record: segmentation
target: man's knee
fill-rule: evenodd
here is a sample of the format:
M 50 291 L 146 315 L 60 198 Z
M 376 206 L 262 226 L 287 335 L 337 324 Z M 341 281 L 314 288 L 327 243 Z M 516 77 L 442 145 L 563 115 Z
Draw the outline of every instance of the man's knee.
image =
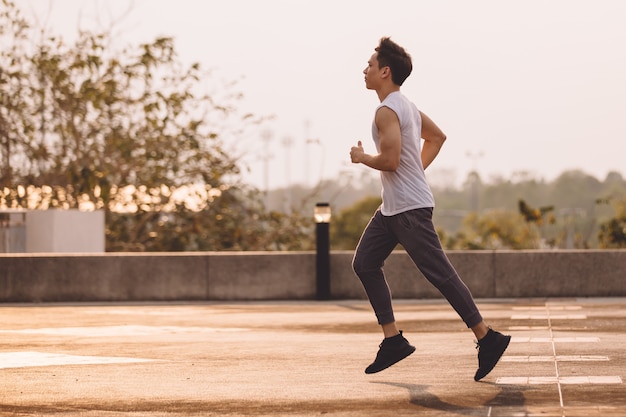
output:
M 383 264 L 379 263 L 373 262 L 371 258 L 362 255 L 356 254 L 352 262 L 352 268 L 355 274 L 361 279 L 365 276 L 375 273 L 381 270 Z
M 352 269 L 354 273 L 358 276 L 362 275 L 363 269 L 363 263 L 361 259 L 358 255 L 355 255 L 352 261 Z

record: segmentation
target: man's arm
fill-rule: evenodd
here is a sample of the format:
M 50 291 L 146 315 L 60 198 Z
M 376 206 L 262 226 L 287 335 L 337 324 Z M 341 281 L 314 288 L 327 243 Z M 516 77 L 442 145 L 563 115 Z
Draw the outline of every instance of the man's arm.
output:
M 434 122 L 424 113 L 420 112 L 422 120 L 422 137 L 424 142 L 421 153 L 421 157 L 423 168 L 426 169 L 433 161 L 438 154 L 442 146 L 446 139 L 446 136 Z
M 375 116 L 375 122 L 378 132 L 380 147 L 380 152 L 375 155 L 365 153 L 360 140 L 356 147 L 352 147 L 350 154 L 353 163 L 362 163 L 374 169 L 382 171 L 395 171 L 398 167 L 400 163 L 401 143 L 401 133 L 399 120 L 395 112 L 387 107 L 381 107 L 377 112 Z

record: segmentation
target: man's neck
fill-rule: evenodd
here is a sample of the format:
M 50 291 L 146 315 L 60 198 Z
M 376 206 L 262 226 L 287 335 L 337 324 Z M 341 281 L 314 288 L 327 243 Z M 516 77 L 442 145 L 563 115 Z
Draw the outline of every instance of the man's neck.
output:
M 380 102 L 383 102 L 388 95 L 394 92 L 399 92 L 401 87 L 394 84 L 388 87 L 387 86 L 383 87 L 379 90 L 376 91 L 379 98 Z

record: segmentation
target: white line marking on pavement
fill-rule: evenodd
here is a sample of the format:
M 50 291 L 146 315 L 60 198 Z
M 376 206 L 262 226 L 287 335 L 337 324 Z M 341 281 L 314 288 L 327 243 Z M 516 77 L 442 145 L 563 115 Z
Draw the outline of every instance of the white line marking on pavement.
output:
M 537 330 L 546 330 L 549 328 L 546 326 L 509 326 L 509 330 L 514 331 Z
M 159 326 L 126 325 L 120 326 L 81 327 L 48 328 L 9 330 L 0 330 L 0 334 L 6 333 L 19 334 L 40 334 L 49 335 L 72 336 L 104 337 L 123 336 L 144 336 L 164 334 L 191 333 L 239 332 L 248 330 L 241 328 L 219 328 L 197 327 Z
M 503 356 L 501 360 L 504 362 L 551 362 L 556 359 L 556 361 L 562 362 L 593 361 L 609 361 L 609 358 L 606 356 L 592 355 L 562 355 L 554 357 L 550 356 Z
M 0 369 L 30 367 L 64 365 L 85 365 L 104 364 L 129 363 L 150 362 L 156 360 L 150 359 L 130 358 L 126 357 L 82 356 L 71 355 L 41 352 L 2 352 L 0 355 Z
M 560 379 L 561 379 L 559 372 L 558 363 L 556 360 L 557 353 L 556 352 L 556 346 L 551 322 L 550 311 L 546 304 L 546 309 L 548 325 L 549 329 L 549 334 L 551 341 L 554 363 L 556 379 L 557 379 L 557 387 L 559 395 L 561 410 L 563 411 L 564 407 L 564 402 L 562 392 Z M 564 412 L 563 417 L 565 416 Z
M 555 375 L 546 377 L 501 377 L 496 380 L 496 384 L 503 385 L 529 385 L 556 384 L 558 392 L 561 411 L 561 415 L 565 417 L 565 407 L 562 389 L 562 385 L 586 384 L 622 384 L 622 378 L 618 376 L 564 376 L 560 374 L 559 362 L 609 361 L 608 356 L 592 355 L 557 355 L 557 343 L 597 343 L 601 339 L 597 337 L 554 337 L 553 320 L 582 320 L 587 319 L 587 314 L 572 314 L 568 311 L 580 310 L 581 306 L 551 306 L 547 303 L 541 307 L 517 307 L 512 309 L 518 311 L 532 311 L 529 313 L 511 315 L 511 320 L 547 320 L 547 326 L 513 326 L 509 328 L 522 331 L 529 330 L 547 330 L 549 337 L 513 337 L 512 342 L 523 343 L 547 343 L 551 345 L 552 355 L 542 356 L 504 356 L 501 360 L 505 362 L 514 362 L 523 363 L 538 362 L 553 363 Z M 559 311 L 559 314 L 554 314 L 554 311 Z
M 596 343 L 601 340 L 597 337 L 558 337 L 554 338 L 546 337 L 513 337 L 511 342 L 520 343 L 579 343 Z
M 517 311 L 545 311 L 547 307 L 550 311 L 564 311 L 581 310 L 583 306 L 550 306 L 546 304 L 545 306 L 530 306 L 524 307 L 522 306 L 512 307 L 512 310 Z
M 588 376 L 562 377 L 551 376 L 547 377 L 501 377 L 496 379 L 496 384 L 501 385 L 531 385 L 552 384 L 556 384 L 556 383 L 568 385 L 583 384 L 622 384 L 623 382 L 621 376 Z
M 111 309 L 102 309 L 87 311 L 85 311 L 85 314 L 100 315 L 134 315 L 167 316 L 169 317 L 177 315 L 190 315 L 190 310 L 184 308 L 180 310 L 176 308 L 169 308 L 165 310 L 161 310 L 147 309 L 140 307 L 124 309 L 119 308 Z
M 550 315 L 548 318 L 548 315 L 534 314 L 518 314 L 510 316 L 512 320 L 546 320 L 549 318 L 552 320 L 582 320 L 587 319 L 587 315 L 583 314 L 572 314 Z

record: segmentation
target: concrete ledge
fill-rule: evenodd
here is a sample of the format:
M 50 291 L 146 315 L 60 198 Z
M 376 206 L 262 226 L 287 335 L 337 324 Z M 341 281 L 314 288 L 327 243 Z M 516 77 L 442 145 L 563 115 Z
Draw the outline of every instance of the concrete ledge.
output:
M 93 254 L 0 254 L 0 302 L 136 301 L 231 300 L 286 300 L 315 298 L 315 252 L 195 252 L 191 253 L 115 253 Z M 476 298 L 551 297 L 589 297 L 626 296 L 626 250 L 582 250 L 578 251 L 449 251 L 448 257 Z M 428 283 L 403 251 L 393 252 L 386 263 L 385 269 L 394 298 L 428 299 L 441 297 L 437 290 Z M 334 299 L 365 299 L 365 294 L 351 267 L 353 252 L 338 251 L 331 254 L 331 292 Z

